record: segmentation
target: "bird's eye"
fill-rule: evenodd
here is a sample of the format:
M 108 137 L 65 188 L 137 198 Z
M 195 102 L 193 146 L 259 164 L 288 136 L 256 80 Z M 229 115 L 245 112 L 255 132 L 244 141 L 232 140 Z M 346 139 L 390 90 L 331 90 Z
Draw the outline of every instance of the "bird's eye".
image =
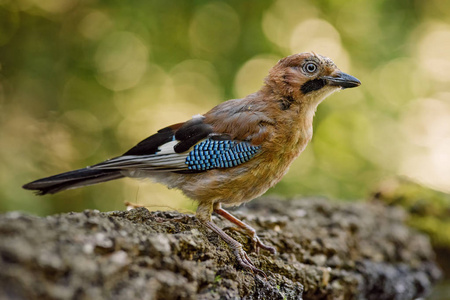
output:
M 306 73 L 310 73 L 311 74 L 317 71 L 317 65 L 313 63 L 308 63 L 304 65 L 303 69 Z

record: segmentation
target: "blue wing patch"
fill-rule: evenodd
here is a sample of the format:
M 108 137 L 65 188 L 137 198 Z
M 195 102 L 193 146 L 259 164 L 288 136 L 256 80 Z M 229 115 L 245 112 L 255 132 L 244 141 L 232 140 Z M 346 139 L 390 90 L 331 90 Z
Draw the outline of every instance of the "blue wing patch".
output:
M 262 146 L 253 146 L 246 142 L 242 142 L 227 140 L 216 140 L 206 139 L 206 140 L 194 146 L 193 150 L 188 155 L 185 161 L 189 170 L 203 171 L 215 168 L 226 168 L 233 167 L 248 161 L 256 155 Z

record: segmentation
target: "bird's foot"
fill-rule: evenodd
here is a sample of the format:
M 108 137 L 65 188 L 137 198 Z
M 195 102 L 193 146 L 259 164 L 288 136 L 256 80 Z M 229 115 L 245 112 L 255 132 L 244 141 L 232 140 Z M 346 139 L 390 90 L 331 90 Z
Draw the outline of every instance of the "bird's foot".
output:
M 265 245 L 260 239 L 256 233 L 256 230 L 252 227 L 244 222 L 238 219 L 222 208 L 219 205 L 213 210 L 218 214 L 225 218 L 239 227 L 228 227 L 228 229 L 234 230 L 248 236 L 252 240 L 255 252 L 259 254 L 260 249 L 266 250 L 275 255 L 277 252 L 275 248 L 271 246 Z
M 265 277 L 267 280 L 267 277 L 265 273 L 261 270 L 257 268 L 256 267 L 250 259 L 247 254 L 243 249 L 242 245 L 238 245 L 240 246 L 234 248 L 234 247 L 230 245 L 232 248 L 233 252 L 235 255 L 240 266 L 248 270 L 257 275 L 261 275 Z
M 264 244 L 254 230 L 248 231 L 250 230 L 246 230 L 246 228 L 236 227 L 227 227 L 222 230 L 231 230 L 236 231 L 242 234 L 247 236 L 252 240 L 253 246 L 253 250 L 258 254 L 259 254 L 261 248 L 262 249 L 269 251 L 271 254 L 275 255 L 277 252 L 275 248 L 271 246 Z
M 259 254 L 260 249 L 263 249 L 269 251 L 271 254 L 276 255 L 277 252 L 275 248 L 271 246 L 264 244 L 256 234 L 250 239 L 252 239 L 255 251 L 255 252 Z
M 256 267 L 247 254 L 243 249 L 242 245 L 227 234 L 214 223 L 212 221 L 208 221 L 204 223 L 207 227 L 219 235 L 219 237 L 229 245 L 235 255 L 238 262 L 241 267 L 250 271 L 254 274 L 263 276 L 267 279 L 266 274 L 261 270 Z

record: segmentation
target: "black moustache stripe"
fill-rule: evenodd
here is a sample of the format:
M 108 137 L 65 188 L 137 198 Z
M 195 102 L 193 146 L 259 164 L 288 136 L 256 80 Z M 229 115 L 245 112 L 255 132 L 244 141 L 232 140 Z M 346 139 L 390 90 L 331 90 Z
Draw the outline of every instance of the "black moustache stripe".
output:
M 311 92 L 314 91 L 319 90 L 325 86 L 326 85 L 326 81 L 322 79 L 314 79 L 308 81 L 301 86 L 301 89 L 302 93 L 306 95 L 306 94 Z

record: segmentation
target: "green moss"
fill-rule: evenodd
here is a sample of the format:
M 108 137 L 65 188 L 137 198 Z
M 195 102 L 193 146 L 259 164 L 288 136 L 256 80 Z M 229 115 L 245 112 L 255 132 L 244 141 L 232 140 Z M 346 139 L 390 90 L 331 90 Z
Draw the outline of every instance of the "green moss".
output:
M 406 209 L 409 214 L 407 221 L 409 225 L 429 235 L 431 239 L 433 246 L 437 247 L 450 248 L 450 195 L 442 192 L 431 189 L 405 179 L 398 179 L 384 183 L 375 194 L 375 198 L 381 200 L 389 205 L 398 205 Z

